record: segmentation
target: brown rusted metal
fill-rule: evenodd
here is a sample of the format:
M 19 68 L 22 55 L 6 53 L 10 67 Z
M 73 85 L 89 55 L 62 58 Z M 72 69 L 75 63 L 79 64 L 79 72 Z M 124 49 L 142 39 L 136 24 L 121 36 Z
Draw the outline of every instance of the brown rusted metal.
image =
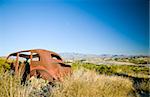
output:
M 18 73 L 20 69 L 23 77 L 23 81 L 24 79 L 25 81 L 28 76 L 29 78 L 33 76 L 39 77 L 45 79 L 45 80 L 49 80 L 50 82 L 55 81 L 60 81 L 62 80 L 64 76 L 72 74 L 71 73 L 71 67 L 70 65 L 66 65 L 63 61 L 61 57 L 56 53 L 51 51 L 40 49 L 35 49 L 31 50 L 26 50 L 17 52 L 10 54 L 7 58 L 8 60 L 11 56 L 15 56 L 16 58 L 16 62 L 12 63 L 12 69 L 14 68 L 16 74 L 18 74 Z M 19 58 L 25 58 L 26 60 L 24 62 L 20 62 Z M 31 54 L 22 54 L 26 52 L 28 52 Z M 28 62 L 29 61 L 31 62 Z

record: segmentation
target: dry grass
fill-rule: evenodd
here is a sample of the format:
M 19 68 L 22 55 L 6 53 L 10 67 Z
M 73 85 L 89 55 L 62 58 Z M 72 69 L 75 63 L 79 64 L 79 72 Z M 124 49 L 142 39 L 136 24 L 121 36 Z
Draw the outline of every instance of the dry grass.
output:
M 142 92 L 146 92 L 150 93 L 150 80 L 146 81 L 143 81 L 139 84 L 136 85 L 137 89 L 138 89 L 138 91 Z
M 116 76 L 112 76 L 100 75 L 97 74 L 93 71 L 86 71 L 82 69 L 80 70 L 75 71 L 71 77 L 66 78 L 63 83 L 59 83 L 53 90 L 51 97 L 135 97 L 134 90 L 132 83 L 129 79 Z
M 47 96 L 54 97 L 135 97 L 134 89 L 132 83 L 129 79 L 121 77 L 115 76 L 111 76 L 101 75 L 95 74 L 97 73 L 93 71 L 89 71 L 84 69 L 74 71 L 73 76 L 68 77 L 62 82 L 57 82 L 53 88 L 51 86 L 51 96 L 48 90 L 49 89 L 45 89 L 41 86 L 39 85 L 41 84 L 45 85 L 46 82 L 42 80 L 32 79 L 33 82 L 28 83 L 28 85 L 21 85 L 19 77 L 10 75 L 8 72 L 0 72 L 0 97 L 49 97 Z M 38 87 L 42 87 L 41 89 Z
M 19 77 L 15 76 L 11 76 L 8 72 L 3 73 L 5 72 L 1 72 L 0 75 L 1 73 L 0 78 L 0 97 L 29 97 L 29 95 L 31 92 L 33 88 L 30 86 L 25 86 L 21 85 L 21 83 L 19 82 L 21 82 Z

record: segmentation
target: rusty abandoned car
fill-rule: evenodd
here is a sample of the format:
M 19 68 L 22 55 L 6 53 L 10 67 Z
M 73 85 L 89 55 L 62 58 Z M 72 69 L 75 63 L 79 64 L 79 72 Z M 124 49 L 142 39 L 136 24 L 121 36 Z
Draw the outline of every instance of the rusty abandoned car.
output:
M 60 81 L 63 80 L 64 76 L 72 74 L 71 73 L 71 66 L 65 64 L 60 56 L 54 52 L 46 50 L 40 49 L 35 49 L 31 50 L 26 50 L 13 53 L 12 53 L 7 57 L 7 61 L 6 61 L 7 63 L 9 59 L 14 60 L 14 61 L 8 63 L 11 65 L 11 70 L 13 70 L 14 74 L 21 75 L 22 75 L 22 79 L 25 83 L 25 81 L 33 76 L 38 77 L 36 78 L 41 78 L 50 82 L 56 81 Z

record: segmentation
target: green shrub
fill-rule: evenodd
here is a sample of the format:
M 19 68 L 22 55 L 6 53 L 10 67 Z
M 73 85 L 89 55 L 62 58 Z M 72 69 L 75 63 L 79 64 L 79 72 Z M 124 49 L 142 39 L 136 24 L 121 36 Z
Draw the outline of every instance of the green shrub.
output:
M 147 76 L 148 78 L 149 74 L 149 67 L 143 67 L 145 66 L 141 67 L 139 66 L 135 66 L 131 65 L 133 66 L 125 65 L 98 65 L 90 63 L 82 63 L 76 62 L 72 64 L 73 69 L 77 69 L 82 68 L 82 67 L 90 70 L 94 70 L 99 73 L 101 74 L 105 74 L 112 75 L 116 73 L 127 74 L 132 75 L 136 77 L 136 75 L 141 75 L 142 78 L 142 75 L 145 76 Z
M 5 68 L 5 70 L 9 70 L 10 68 L 10 66 L 7 62 L 6 64 L 6 59 L 4 58 L 0 58 L 0 70 L 3 68 Z

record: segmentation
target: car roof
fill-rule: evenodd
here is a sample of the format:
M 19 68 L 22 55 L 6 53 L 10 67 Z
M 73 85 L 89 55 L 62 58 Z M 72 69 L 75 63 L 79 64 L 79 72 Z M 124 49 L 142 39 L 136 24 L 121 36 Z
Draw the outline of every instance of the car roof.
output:
M 48 53 L 59 56 L 58 54 L 52 51 L 47 50 L 43 49 L 33 49 L 29 50 L 24 50 L 12 53 L 8 55 L 8 57 L 11 56 L 16 56 L 18 54 L 16 53 L 28 52 L 37 53 L 42 55 L 44 53 L 42 52 Z M 25 54 L 21 54 L 21 57 L 29 58 L 29 55 Z

